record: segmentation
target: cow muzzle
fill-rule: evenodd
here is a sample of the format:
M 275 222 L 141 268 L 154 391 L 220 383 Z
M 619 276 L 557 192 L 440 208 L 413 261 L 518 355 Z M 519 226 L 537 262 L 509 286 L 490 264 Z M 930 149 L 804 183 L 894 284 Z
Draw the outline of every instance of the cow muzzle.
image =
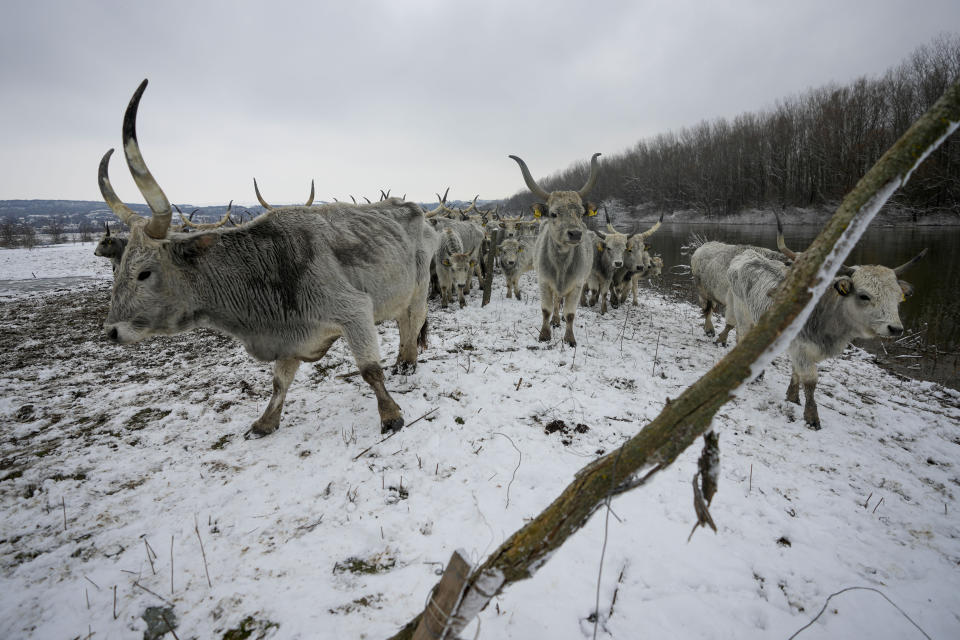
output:
M 578 244 L 582 239 L 582 231 L 578 230 L 571 230 L 567 232 L 567 238 L 570 243 L 574 244 Z

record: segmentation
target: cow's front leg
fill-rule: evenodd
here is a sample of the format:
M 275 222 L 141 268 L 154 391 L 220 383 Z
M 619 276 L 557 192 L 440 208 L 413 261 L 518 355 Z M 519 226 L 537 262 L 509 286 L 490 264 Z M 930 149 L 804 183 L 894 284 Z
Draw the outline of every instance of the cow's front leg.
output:
M 799 379 L 798 375 L 795 371 L 792 372 L 790 382 L 786 394 L 786 400 L 795 404 L 800 405 L 799 392 Z
M 564 337 L 564 341 L 571 347 L 576 347 L 576 342 L 573 330 L 573 323 L 577 306 L 578 299 L 575 288 L 574 291 L 568 294 L 563 301 L 563 309 L 566 325 Z
M 541 285 L 541 302 L 542 324 L 538 340 L 544 342 L 549 341 L 551 337 L 550 319 L 553 311 L 554 303 L 553 299 L 554 297 L 553 291 L 547 286 Z
M 358 309 L 358 317 L 351 318 L 344 326 L 343 332 L 353 354 L 362 378 L 371 388 L 376 396 L 381 424 L 381 433 L 398 430 L 403 426 L 404 422 L 399 406 L 395 403 L 385 388 L 383 372 L 379 364 L 380 356 L 377 335 L 373 320 L 372 306 L 367 302 L 368 308 L 366 314 Z
M 552 317 L 550 323 L 552 327 L 559 328 L 561 324 L 561 319 L 563 299 L 559 294 L 555 294 L 554 299 L 554 307 Z
M 609 286 L 605 283 L 601 283 L 599 291 L 599 296 L 601 300 L 601 304 L 600 311 L 601 315 L 606 314 L 608 306 L 607 303 L 607 297 L 609 290 Z
M 706 336 L 711 337 L 715 336 L 716 334 L 712 319 L 713 304 L 711 300 L 706 299 L 701 296 L 700 299 L 702 310 L 702 314 L 704 322 L 704 331 Z
M 426 335 L 424 328 L 426 321 L 426 300 L 423 294 L 415 294 L 413 303 L 397 318 L 400 340 L 400 346 L 397 359 L 392 370 L 392 374 L 407 374 L 412 373 L 416 370 L 417 364 L 418 348 L 421 342 L 425 343 Z
M 274 365 L 273 392 L 270 400 L 263 414 L 257 419 L 246 433 L 244 437 L 248 439 L 259 438 L 271 434 L 278 429 L 284 400 L 288 389 L 300 364 L 300 359 L 286 358 L 275 361 Z
M 802 382 L 805 397 L 804 414 L 805 421 L 808 427 L 818 431 L 821 427 L 818 410 L 814 397 L 817 381 L 815 376 L 812 380 L 806 380 Z

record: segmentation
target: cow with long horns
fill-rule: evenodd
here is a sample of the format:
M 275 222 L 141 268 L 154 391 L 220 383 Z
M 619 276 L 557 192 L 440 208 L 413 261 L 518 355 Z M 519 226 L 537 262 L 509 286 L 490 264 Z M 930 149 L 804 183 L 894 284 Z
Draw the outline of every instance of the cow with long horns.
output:
M 591 159 L 590 171 L 586 184 L 578 191 L 556 191 L 548 193 L 536 183 L 524 161 L 517 156 L 509 155 L 518 164 L 526 184 L 532 193 L 544 201 L 533 205 L 534 216 L 545 220 L 533 249 L 541 297 L 542 325 L 538 340 L 548 342 L 551 338 L 551 326 L 559 328 L 561 312 L 566 324 L 563 340 L 571 346 L 577 346 L 572 324 L 583 287 L 593 265 L 592 244 L 584 242 L 587 230 L 583 222 L 583 216 L 596 216 L 596 206 L 586 205 L 583 200 L 596 184 L 599 175 L 597 159 L 601 153 L 595 153 Z
M 108 258 L 111 262 L 114 273 L 116 272 L 119 266 L 127 244 L 128 238 L 111 234 L 109 225 L 105 222 L 105 232 L 95 248 L 94 253 L 96 256 Z
M 334 205 L 280 207 L 242 226 L 187 234 L 170 233 L 171 205 L 147 167 L 139 149 L 135 127 L 138 106 L 147 80 L 134 93 L 124 117 L 123 144 L 129 170 L 153 214 L 148 220 L 136 214 L 117 197 L 107 174 L 112 148 L 101 160 L 99 174 L 100 191 L 113 212 L 130 227 L 130 238 L 114 280 L 110 307 L 104 327 L 108 339 L 123 345 L 157 335 L 169 335 L 204 326 L 237 338 L 255 359 L 274 362 L 273 394 L 264 412 L 246 434 L 250 437 L 265 436 L 278 428 L 285 395 L 301 362 L 319 360 L 342 335 L 350 345 L 361 375 L 376 395 L 382 431 L 399 429 L 403 424 L 402 412 L 385 388 L 375 324 L 393 318 L 400 328 L 400 348 L 394 371 L 412 372 L 426 337 L 426 302 L 430 260 L 438 240 L 417 205 L 393 199 L 367 206 Z
M 898 337 L 904 332 L 897 308 L 913 291 L 913 287 L 898 277 L 927 253 L 925 248 L 919 255 L 896 268 L 874 265 L 843 266 L 808 318 L 800 332 L 787 348 L 793 368 L 786 396 L 787 400 L 799 405 L 799 391 L 801 384 L 805 395 L 804 418 L 808 426 L 819 430 L 820 420 L 814 396 L 817 380 L 817 364 L 821 361 L 839 355 L 854 338 Z M 727 271 L 729 286 L 726 306 L 732 311 L 739 336 L 744 335 L 773 304 L 772 294 L 786 276 L 787 268 L 782 262 L 765 257 L 749 248 L 733 258 Z M 786 248 L 778 215 L 778 245 L 785 256 L 794 261 L 798 255 Z

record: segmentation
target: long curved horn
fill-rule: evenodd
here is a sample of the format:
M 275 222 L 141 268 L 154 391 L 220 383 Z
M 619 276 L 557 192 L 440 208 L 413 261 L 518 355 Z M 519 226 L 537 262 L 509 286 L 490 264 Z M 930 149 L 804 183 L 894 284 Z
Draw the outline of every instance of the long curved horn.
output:
M 907 262 L 893 269 L 896 275 L 898 276 L 902 275 L 905 271 L 911 267 L 918 261 L 924 257 L 928 253 L 928 248 L 924 248 L 919 254 Z
M 265 210 L 271 210 L 274 208 L 268 204 L 263 198 L 259 191 L 257 183 L 256 178 L 253 179 L 254 182 L 255 192 L 257 199 L 261 205 Z
M 311 180 L 311 186 L 310 195 L 304 206 L 311 206 L 314 200 L 315 195 L 314 180 Z
M 105 222 L 104 224 L 105 228 L 105 233 L 106 237 L 110 237 L 110 229 L 108 223 Z
M 777 238 L 776 240 L 778 249 L 788 258 L 791 260 L 797 260 L 797 254 L 789 249 L 786 245 L 784 239 L 781 219 L 777 211 L 774 210 L 777 226 Z
M 618 233 L 616 229 L 609 223 L 608 221 L 606 225 L 607 229 L 607 233 Z
M 642 239 L 646 239 L 655 233 L 660 227 L 664 216 L 664 212 L 661 212 L 661 215 L 657 223 L 655 223 L 649 230 L 645 231 L 640 234 Z
M 357 203 L 356 198 L 355 200 L 354 196 L 350 195 L 350 197 L 354 205 L 358 204 Z
M 578 191 L 578 195 L 583 198 L 594 188 L 599 176 L 599 165 L 597 158 L 602 154 L 598 153 L 594 153 L 591 159 L 591 165 L 590 172 L 586 185 Z
M 476 205 L 477 200 L 479 196 L 480 195 L 476 195 L 471 204 L 466 210 L 460 212 L 463 216 L 469 213 L 474 210 L 477 210 Z
M 528 188 L 532 193 L 545 201 L 549 198 L 549 193 L 540 187 L 533 178 L 525 162 L 517 156 L 509 155 L 508 157 L 516 161 L 519 166 L 525 182 Z
M 123 127 L 123 140 L 125 156 L 133 178 L 138 188 L 145 199 L 153 214 L 145 228 L 146 235 L 156 239 L 161 239 L 165 237 L 168 231 L 172 217 L 172 209 L 169 201 L 147 167 L 140 151 L 136 133 L 136 119 L 139 103 L 147 84 L 146 78 L 140 85 L 132 97 L 125 113 Z
M 367 196 L 362 196 L 365 201 L 366 199 L 367 204 L 372 204 L 372 203 L 369 198 L 365 197 Z
M 120 200 L 113 189 L 109 179 L 108 172 L 109 161 L 115 149 L 110 149 L 102 158 L 99 166 L 98 175 L 98 182 L 102 196 L 110 208 L 121 221 L 128 226 L 132 226 L 132 222 L 139 220 L 143 220 L 142 216 L 137 214 Z
M 179 215 L 184 225 L 199 230 L 210 230 L 218 228 L 226 224 L 230 217 L 232 209 L 232 199 L 228 205 L 226 213 L 220 221 L 216 223 L 193 223 L 192 220 L 184 216 L 183 213 L 178 210 Z

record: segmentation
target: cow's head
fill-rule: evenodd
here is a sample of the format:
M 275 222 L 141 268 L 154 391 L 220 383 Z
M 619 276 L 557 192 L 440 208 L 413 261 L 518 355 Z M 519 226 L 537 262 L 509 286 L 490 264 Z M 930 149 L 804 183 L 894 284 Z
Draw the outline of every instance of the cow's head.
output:
M 459 289 L 465 288 L 467 281 L 475 266 L 476 262 L 469 253 L 452 253 L 442 260 L 442 264 L 450 270 L 453 284 Z
M 841 297 L 841 312 L 858 337 L 868 338 L 901 336 L 904 328 L 899 317 L 899 304 L 913 293 L 913 286 L 898 278 L 928 252 L 924 248 L 919 254 L 907 262 L 895 268 L 877 265 L 842 266 L 833 282 L 833 290 Z M 791 260 L 796 261 L 800 256 L 787 247 L 784 240 L 781 220 L 777 214 L 777 245 L 781 252 Z
M 548 193 L 536 183 L 522 158 L 510 155 L 519 165 L 526 184 L 532 193 L 544 201 L 533 205 L 534 216 L 545 220 L 548 228 L 545 232 L 550 234 L 550 239 L 556 244 L 568 246 L 579 245 L 586 229 L 582 219 L 584 215 L 593 216 L 597 214 L 597 208 L 583 200 L 596 184 L 598 177 L 598 157 L 600 153 L 592 155 L 590 171 L 586 184 L 578 191 L 556 191 Z
M 501 265 L 508 270 L 518 264 L 520 258 L 520 254 L 526 249 L 516 238 L 511 238 L 503 241 L 499 246 L 498 250 L 500 255 Z
M 624 264 L 625 256 L 627 250 L 629 238 L 627 234 L 619 233 L 608 223 L 606 232 L 598 231 L 595 232 L 598 239 L 596 249 L 600 254 L 601 261 L 606 263 L 610 268 L 617 269 L 621 268 Z
M 137 141 L 135 123 L 139 102 L 147 84 L 145 79 L 133 96 L 126 110 L 123 127 L 124 153 L 133 178 L 152 212 L 151 218 L 145 219 L 134 212 L 117 197 L 109 180 L 108 168 L 113 149 L 109 150 L 100 162 L 98 179 L 102 196 L 111 209 L 131 229 L 127 246 L 115 275 L 109 312 L 104 327 L 108 338 L 119 343 L 132 343 L 153 335 L 177 333 L 193 326 L 194 322 L 183 288 L 184 271 L 194 265 L 198 257 L 218 240 L 216 233 L 199 233 L 168 238 L 172 214 L 171 205 L 144 162 Z
M 109 225 L 105 224 L 105 232 L 95 248 L 94 255 L 111 259 L 115 258 L 118 259 L 122 257 L 127 239 L 111 235 Z
M 833 282 L 833 288 L 842 298 L 841 308 L 848 321 L 857 333 L 858 337 L 866 338 L 883 337 L 897 337 L 903 333 L 903 326 L 899 316 L 899 304 L 913 293 L 913 286 L 897 277 L 927 252 L 925 248 L 920 254 L 905 264 L 893 269 L 880 265 L 867 265 L 848 267 L 843 267 L 839 275 Z

